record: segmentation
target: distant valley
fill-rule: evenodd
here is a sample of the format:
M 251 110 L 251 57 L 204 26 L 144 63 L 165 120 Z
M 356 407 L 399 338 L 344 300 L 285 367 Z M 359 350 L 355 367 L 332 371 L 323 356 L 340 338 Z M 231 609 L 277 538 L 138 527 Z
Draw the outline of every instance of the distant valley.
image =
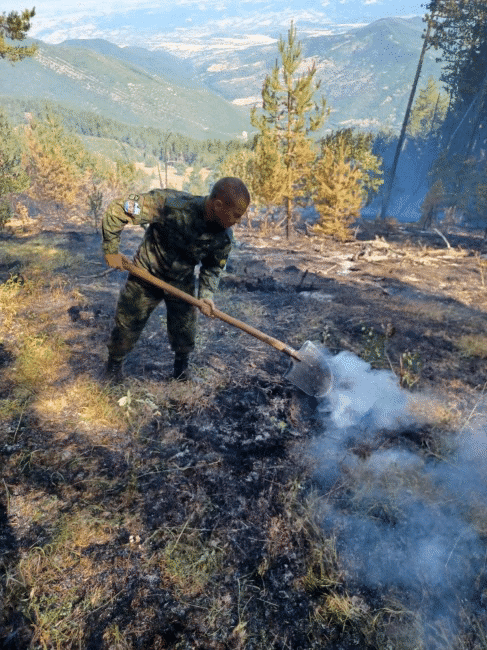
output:
M 339 34 L 303 38 L 303 71 L 315 60 L 317 68 L 316 78 L 321 81 L 320 91 L 326 99 L 331 110 L 331 116 L 325 127 L 334 129 L 346 126 L 376 129 L 387 127 L 396 131 L 400 129 L 423 43 L 422 36 L 425 24 L 417 17 L 412 19 L 388 18 Z M 229 50 L 213 48 L 185 59 L 192 63 L 201 81 L 237 106 L 252 105 L 259 101 L 263 80 L 270 71 L 278 55 L 277 43 Z M 423 67 L 420 86 L 425 84 L 430 75 L 439 80 L 442 66 L 436 62 L 436 53 L 428 50 Z
M 0 85 L 6 98 L 47 99 L 131 124 L 150 126 L 199 138 L 235 138 L 250 130 L 249 107 L 259 103 L 262 84 L 278 56 L 277 41 L 232 49 L 213 47 L 192 53 L 135 47 L 121 48 L 101 39 L 68 40 L 56 46 L 40 42 L 38 58 L 0 67 Z M 422 45 L 423 21 L 418 17 L 411 19 L 387 18 L 342 33 L 301 38 L 303 46 L 303 71 L 315 60 L 323 94 L 332 112 L 324 130 L 351 126 L 375 130 L 389 128 L 396 131 L 400 128 Z M 419 87 L 423 86 L 430 75 L 438 79 L 441 72 L 440 64 L 435 61 L 436 52 L 428 51 Z

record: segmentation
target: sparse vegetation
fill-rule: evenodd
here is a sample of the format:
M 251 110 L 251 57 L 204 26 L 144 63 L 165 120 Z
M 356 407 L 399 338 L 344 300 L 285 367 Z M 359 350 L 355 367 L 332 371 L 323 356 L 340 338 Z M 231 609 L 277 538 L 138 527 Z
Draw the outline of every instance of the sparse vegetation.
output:
M 349 451 L 357 461 L 327 490 L 316 477 L 315 458 L 307 445 L 322 429 L 305 399 L 278 380 L 283 367 L 272 351 L 212 321 L 202 324 L 194 371 L 205 381 L 189 385 L 171 381 L 145 368 L 153 359 L 170 360 L 156 336 L 163 311 L 139 345 L 139 354 L 124 386 L 107 388 L 94 377 L 103 360 L 108 321 L 88 317 L 101 289 L 98 277 L 80 286 L 85 256 L 98 254 L 88 232 L 82 235 L 94 248 L 65 249 L 63 235 L 11 237 L 0 242 L 1 257 L 7 265 L 0 288 L 0 361 L 4 367 L 0 388 L 0 452 L 4 461 L 0 501 L 0 516 L 6 532 L 2 555 L 0 638 L 19 648 L 73 649 L 98 644 L 100 648 L 171 647 L 245 648 L 259 650 L 289 646 L 320 650 L 347 644 L 370 650 L 426 648 L 433 637 L 445 647 L 476 649 L 486 636 L 486 620 L 464 600 L 460 619 L 476 621 L 448 631 L 439 619 L 431 621 L 414 593 L 395 587 L 371 590 L 362 586 L 356 573 L 345 552 L 339 524 L 329 527 L 335 513 L 341 513 L 343 523 L 355 512 L 372 525 L 379 521 L 384 527 L 408 515 L 401 495 L 415 495 L 435 512 L 445 504 L 441 484 L 419 470 L 422 465 L 390 465 L 388 472 L 373 471 L 367 459 L 401 444 L 421 462 L 454 464 L 456 432 L 475 419 L 461 401 L 479 394 L 468 383 L 480 384 L 484 375 L 453 377 L 467 360 L 483 359 L 477 299 L 470 319 L 465 317 L 466 304 L 405 303 L 376 289 L 369 304 L 359 302 L 352 282 L 346 287 L 338 274 L 327 274 L 325 289 L 343 297 L 343 302 L 321 303 L 297 295 L 292 283 L 319 282 L 324 253 L 316 250 L 316 268 L 311 265 L 308 239 L 293 242 L 293 266 L 306 259 L 307 275 L 268 269 L 266 262 L 279 248 L 280 265 L 287 249 L 283 240 L 257 240 L 241 229 L 238 238 L 247 242 L 222 280 L 219 307 L 294 344 L 321 336 L 335 348 L 355 350 L 378 370 L 394 368 L 410 397 L 411 412 L 418 426 L 397 436 L 384 433 L 368 443 L 357 441 Z M 435 248 L 418 247 L 415 272 L 424 283 L 449 270 L 418 263 L 434 256 Z M 487 530 L 486 504 L 475 496 L 465 516 L 480 536 Z M 402 258 L 382 262 L 377 270 L 383 278 L 396 265 L 402 278 Z M 466 282 L 477 273 L 475 256 L 462 258 Z M 480 567 L 475 588 L 479 596 L 485 591 L 485 572 Z M 334 255 L 361 244 L 336 244 L 325 254 Z M 420 393 L 423 387 L 435 388 L 442 398 Z M 447 323 L 454 349 L 442 336 Z M 363 260 L 364 279 L 374 268 Z M 426 602 L 430 596 L 426 588 L 416 596 Z M 438 372 L 448 379 L 438 383 L 433 375 Z M 458 281 L 452 289 L 463 295 Z M 374 318 L 380 310 L 383 325 Z
M 479 334 L 480 335 L 470 335 L 461 337 L 458 343 L 458 348 L 463 355 L 467 357 L 473 357 L 483 359 L 487 359 L 487 337 Z
M 411 389 L 420 381 L 422 364 L 421 356 L 419 352 L 414 352 L 406 351 L 400 355 L 400 374 L 399 372 L 401 386 Z

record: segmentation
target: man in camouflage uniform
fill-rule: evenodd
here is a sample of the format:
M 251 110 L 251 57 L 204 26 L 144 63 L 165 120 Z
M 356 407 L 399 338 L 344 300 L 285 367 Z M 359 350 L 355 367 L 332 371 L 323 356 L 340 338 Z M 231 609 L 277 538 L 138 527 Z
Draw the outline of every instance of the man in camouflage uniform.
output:
M 159 189 L 113 201 L 104 214 L 102 225 L 104 255 L 108 265 L 123 270 L 122 257 L 118 252 L 121 231 L 127 223 L 148 226 L 133 263 L 145 269 L 155 276 L 192 295 L 195 291 L 195 267 L 200 263 L 198 298 L 203 300 L 202 313 L 211 317 L 214 307 L 212 297 L 217 288 L 220 274 L 230 253 L 232 240 L 231 227 L 240 221 L 250 202 L 249 191 L 239 178 L 225 177 L 215 183 L 209 196 L 203 197 L 169 189 Z M 193 306 L 130 274 L 120 294 L 115 316 L 115 323 L 108 345 L 109 356 L 104 376 L 115 383 L 123 378 L 122 368 L 125 357 L 135 345 L 151 313 L 161 300 L 165 300 L 167 311 L 167 329 L 171 347 L 175 354 L 173 377 L 180 380 L 190 379 L 188 367 L 189 355 L 194 348 L 196 331 L 196 311 Z

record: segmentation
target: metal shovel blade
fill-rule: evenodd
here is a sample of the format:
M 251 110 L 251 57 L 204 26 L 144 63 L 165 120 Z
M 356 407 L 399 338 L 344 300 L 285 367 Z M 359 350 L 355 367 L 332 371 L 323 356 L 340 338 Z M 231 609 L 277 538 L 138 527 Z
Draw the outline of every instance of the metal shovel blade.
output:
M 283 376 L 308 395 L 319 398 L 324 396 L 329 392 L 332 382 L 332 374 L 322 351 L 310 341 L 306 341 L 298 351 L 298 354 L 301 360 L 299 361 L 292 358 L 290 367 Z

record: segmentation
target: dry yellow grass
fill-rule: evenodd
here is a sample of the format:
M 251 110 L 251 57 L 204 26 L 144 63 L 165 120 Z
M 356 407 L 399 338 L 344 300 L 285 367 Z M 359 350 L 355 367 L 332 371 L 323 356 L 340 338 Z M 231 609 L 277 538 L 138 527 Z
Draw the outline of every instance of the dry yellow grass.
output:
M 458 348 L 463 356 L 483 359 L 487 359 L 487 336 L 479 334 L 477 335 L 470 335 L 461 337 L 457 344 Z
M 363 600 L 356 596 L 342 595 L 336 593 L 332 593 L 324 598 L 323 603 L 317 606 L 314 612 L 316 619 L 326 624 L 336 625 L 337 624 L 343 628 L 347 625 L 363 623 L 366 616 L 370 609 Z
M 13 373 L 14 378 L 16 382 L 34 392 L 40 391 L 45 385 L 55 383 L 65 372 L 69 354 L 66 346 L 60 338 L 39 334 L 25 336 L 22 340 L 18 352 Z
M 429 393 L 421 393 L 407 394 L 408 402 L 407 407 L 415 422 L 441 425 L 445 425 L 449 423 L 458 424 L 462 415 L 458 403 L 452 401 L 448 401 L 443 397 Z
M 84 632 L 84 619 L 87 612 L 110 600 L 113 596 L 110 585 L 106 584 L 106 589 L 90 590 L 90 578 L 98 574 L 98 564 L 80 551 L 94 543 L 101 544 L 110 540 L 113 534 L 107 523 L 91 518 L 88 513 L 80 511 L 59 518 L 50 543 L 40 547 L 31 548 L 19 561 L 17 573 L 10 578 L 29 596 L 25 603 L 25 612 L 33 621 L 33 643 L 45 648 L 55 648 L 74 647 L 81 642 Z
M 115 400 L 110 388 L 105 387 L 98 382 L 88 377 L 81 375 L 69 381 L 64 382 L 53 391 L 49 389 L 41 393 L 35 403 L 35 410 L 44 421 L 54 424 L 64 423 L 67 428 L 84 424 L 115 428 L 126 427 L 127 422 L 123 412 Z

